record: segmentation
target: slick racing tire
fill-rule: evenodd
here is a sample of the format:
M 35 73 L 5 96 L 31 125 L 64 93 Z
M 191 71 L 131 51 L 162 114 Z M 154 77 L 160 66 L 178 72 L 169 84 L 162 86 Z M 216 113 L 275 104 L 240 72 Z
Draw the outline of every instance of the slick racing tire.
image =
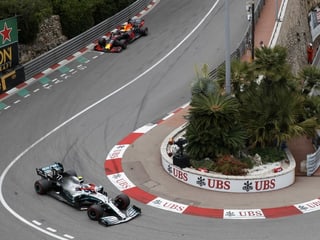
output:
M 149 33 L 147 26 L 146 28 L 142 28 L 140 29 L 142 36 L 147 36 Z
M 104 210 L 103 209 L 100 205 L 96 204 L 94 204 L 90 206 L 87 210 L 87 214 L 90 219 L 96 221 L 100 219 L 103 215 Z
M 34 184 L 34 186 L 36 193 L 37 193 L 42 195 L 47 193 L 47 192 L 51 190 L 52 185 L 51 181 L 50 181 L 46 179 L 39 179 L 41 180 L 37 180 Z
M 127 195 L 122 193 L 123 194 L 119 194 L 114 200 L 115 203 L 120 210 L 126 210 L 130 204 L 130 199 Z
M 125 39 L 121 39 L 123 40 L 120 40 L 120 46 L 123 48 L 121 49 L 126 49 L 127 47 L 127 41 Z

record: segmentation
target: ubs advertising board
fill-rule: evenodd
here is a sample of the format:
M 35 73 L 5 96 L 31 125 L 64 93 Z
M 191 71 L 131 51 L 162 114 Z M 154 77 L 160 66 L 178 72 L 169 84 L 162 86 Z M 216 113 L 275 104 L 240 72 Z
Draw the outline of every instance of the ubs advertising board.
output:
M 0 21 L 0 93 L 4 92 L 8 90 L 25 81 L 24 69 L 23 66 L 19 65 L 19 57 L 18 42 L 17 21 L 16 17 L 11 17 L 13 18 L 8 18 Z

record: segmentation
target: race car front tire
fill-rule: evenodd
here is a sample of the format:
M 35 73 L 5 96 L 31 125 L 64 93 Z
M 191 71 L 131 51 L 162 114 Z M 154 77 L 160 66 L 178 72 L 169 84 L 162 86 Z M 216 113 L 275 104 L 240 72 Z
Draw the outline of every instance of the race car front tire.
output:
M 120 210 L 126 210 L 130 204 L 130 199 L 127 195 L 122 193 L 123 194 L 119 194 L 114 200 L 115 203 Z
M 127 47 L 127 41 L 125 39 L 121 39 L 123 40 L 120 40 L 120 46 L 123 48 L 121 49 L 126 49 Z
M 100 205 L 96 204 L 94 204 L 90 206 L 87 210 L 87 214 L 90 219 L 96 221 L 100 219 L 103 215 L 104 210 L 103 209 Z
M 145 28 L 141 28 L 140 31 L 142 36 L 147 36 L 149 34 L 148 29 L 146 26 Z
M 42 194 L 46 194 L 49 190 L 50 192 L 52 185 L 51 181 L 50 181 L 46 179 L 39 179 L 41 180 L 37 180 L 34 184 L 35 191 L 39 194 L 44 195 Z

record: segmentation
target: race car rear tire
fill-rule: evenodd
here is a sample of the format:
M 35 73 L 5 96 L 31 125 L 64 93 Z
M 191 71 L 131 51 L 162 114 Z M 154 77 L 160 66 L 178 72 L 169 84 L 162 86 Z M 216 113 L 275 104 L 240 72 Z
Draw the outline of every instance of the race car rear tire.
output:
M 127 195 L 122 193 L 115 197 L 115 203 L 120 210 L 126 210 L 130 204 L 130 199 Z
M 37 193 L 41 195 L 45 194 L 49 191 L 51 190 L 52 185 L 51 181 L 50 181 L 46 179 L 39 179 L 41 180 L 37 180 L 34 184 L 34 186 L 36 193 Z
M 94 204 L 90 206 L 87 210 L 87 214 L 90 219 L 96 221 L 100 219 L 103 215 L 104 210 L 103 209 L 100 205 L 96 204 Z
M 78 176 L 75 170 L 67 170 L 69 171 L 65 171 L 63 174 L 64 177 L 70 176 L 74 176 L 77 177 Z

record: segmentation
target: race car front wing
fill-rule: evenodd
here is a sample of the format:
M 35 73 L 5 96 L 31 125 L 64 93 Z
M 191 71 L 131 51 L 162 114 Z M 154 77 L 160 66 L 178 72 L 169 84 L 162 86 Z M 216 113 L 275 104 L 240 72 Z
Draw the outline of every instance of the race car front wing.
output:
M 140 215 L 141 215 L 141 209 L 138 207 L 134 205 L 132 206 L 126 210 L 124 218 L 120 219 L 118 217 L 114 216 L 105 216 L 101 218 L 100 217 L 99 223 L 105 226 L 117 225 L 118 224 L 122 223 L 127 222 L 135 218 Z

